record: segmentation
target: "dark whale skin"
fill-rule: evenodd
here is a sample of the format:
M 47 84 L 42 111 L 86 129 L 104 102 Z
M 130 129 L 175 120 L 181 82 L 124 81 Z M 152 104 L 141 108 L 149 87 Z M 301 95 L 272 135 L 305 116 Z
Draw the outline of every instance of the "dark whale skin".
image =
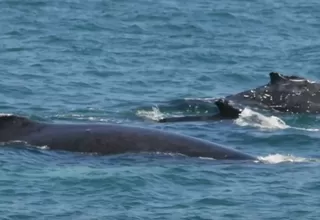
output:
M 219 113 L 215 115 L 202 115 L 165 118 L 158 120 L 158 122 L 176 122 L 199 121 L 217 121 L 229 119 L 237 119 L 245 107 L 254 107 L 260 109 L 281 113 L 302 114 L 320 114 L 320 83 L 311 81 L 305 78 L 297 76 L 288 76 L 275 72 L 269 73 L 270 80 L 267 84 L 235 94 L 229 95 L 225 97 L 211 100 L 211 102 L 215 103 L 219 111 Z
M 257 160 L 257 158 L 248 154 L 229 148 L 221 146 L 212 142 L 193 137 L 172 132 L 162 131 L 164 130 L 116 124 L 65 124 L 43 123 L 32 121 L 26 118 L 14 116 L 8 116 L 12 119 L 3 119 L 3 115 L 0 119 L 0 142 L 19 140 L 35 146 L 46 146 L 53 150 L 61 150 L 74 152 L 95 153 L 102 155 L 107 155 L 127 153 L 152 152 L 177 153 L 192 157 L 206 157 L 221 160 Z
M 287 76 L 276 72 L 272 72 L 269 74 L 270 80 L 268 84 L 250 90 L 244 91 L 234 95 L 226 96 L 224 100 L 244 106 L 255 106 L 260 107 L 266 109 L 276 110 L 280 112 L 295 113 L 307 113 L 316 114 L 320 113 L 320 83 L 311 81 L 305 78 L 297 76 Z

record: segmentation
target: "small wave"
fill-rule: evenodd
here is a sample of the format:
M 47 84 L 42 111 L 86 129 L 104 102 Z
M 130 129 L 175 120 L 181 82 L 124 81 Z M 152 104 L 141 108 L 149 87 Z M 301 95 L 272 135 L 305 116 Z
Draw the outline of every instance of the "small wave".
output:
M 212 98 L 189 98 L 187 97 L 182 100 L 189 101 L 193 101 L 206 102 L 213 103 L 218 99 Z
M 69 120 L 71 119 L 79 121 L 85 121 L 102 122 L 109 122 L 114 121 L 111 119 L 103 118 L 100 116 L 89 116 L 81 114 L 55 114 L 53 118 L 60 120 Z
M 46 145 L 42 145 L 44 146 L 37 146 L 35 147 L 41 150 L 49 150 L 50 148 Z
M 8 116 L 12 116 L 14 114 L 4 113 L 0 113 L 0 117 Z
M 138 115 L 136 116 L 142 117 L 153 120 L 157 121 L 165 117 L 165 114 L 161 112 L 159 108 L 154 106 L 151 111 L 147 110 L 138 110 L 136 114 Z

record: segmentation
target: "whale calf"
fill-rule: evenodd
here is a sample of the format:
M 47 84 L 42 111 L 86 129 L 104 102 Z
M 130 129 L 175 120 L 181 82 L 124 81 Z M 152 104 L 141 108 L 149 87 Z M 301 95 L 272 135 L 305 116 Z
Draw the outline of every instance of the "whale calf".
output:
M 296 76 L 288 76 L 275 72 L 269 73 L 270 81 L 265 85 L 221 98 L 212 100 L 218 108 L 219 112 L 217 115 L 187 116 L 181 117 L 164 118 L 159 120 L 159 122 L 172 122 L 195 121 L 207 121 L 212 120 L 233 119 L 238 118 L 242 111 L 246 107 L 256 107 L 261 109 L 265 109 L 278 112 L 295 113 L 307 113 L 316 114 L 320 113 L 320 83 L 312 81 L 302 77 Z
M 50 149 L 55 150 L 61 150 L 74 152 L 95 153 L 104 155 L 128 153 L 151 152 L 177 153 L 192 157 L 207 157 L 219 160 L 257 160 L 257 157 L 229 148 L 227 148 L 211 142 L 197 138 L 176 133 L 173 133 L 157 129 L 146 128 L 123 125 L 115 124 L 67 124 L 45 123 L 31 120 L 25 117 L 13 115 L 7 115 L 5 116 L 0 116 L 0 142 L 22 141 L 35 146 L 46 146 Z

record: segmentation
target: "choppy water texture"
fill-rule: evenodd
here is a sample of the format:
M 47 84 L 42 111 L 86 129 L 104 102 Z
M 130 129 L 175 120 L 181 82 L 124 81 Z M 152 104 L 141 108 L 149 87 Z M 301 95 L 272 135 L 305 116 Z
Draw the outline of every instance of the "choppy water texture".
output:
M 118 1 L 98 0 L 84 1 L 14 0 L 1 0 L 0 5 L 0 112 L 19 114 L 38 120 L 57 122 L 110 122 L 154 127 L 190 135 L 209 140 L 259 156 L 266 163 L 221 162 L 208 159 L 156 154 L 123 155 L 107 157 L 61 152 L 17 146 L 0 148 L 0 215 L 2 219 L 236 219 L 319 219 L 320 166 L 319 162 L 320 128 L 318 116 L 284 116 L 280 118 L 256 113 L 248 109 L 239 120 L 231 122 L 164 124 L 157 124 L 148 119 L 159 115 L 192 114 L 214 111 L 209 107 L 189 106 L 183 102 L 183 98 L 198 98 L 222 96 L 267 83 L 269 71 L 277 71 L 287 74 L 295 74 L 319 81 L 320 31 L 320 1 L 233 0 L 199 1 L 183 0 L 122 0 Z M 168 104 L 173 100 L 178 100 L 174 108 Z

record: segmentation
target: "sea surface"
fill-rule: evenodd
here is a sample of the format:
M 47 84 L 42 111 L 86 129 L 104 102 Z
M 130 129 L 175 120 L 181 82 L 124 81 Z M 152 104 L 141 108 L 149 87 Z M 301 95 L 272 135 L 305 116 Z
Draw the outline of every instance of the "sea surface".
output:
M 21 115 L 37 120 L 55 123 L 116 123 L 150 127 L 184 134 L 212 141 L 259 157 L 263 162 L 216 161 L 209 158 L 190 158 L 179 155 L 158 153 L 103 156 L 58 151 L 32 146 L 2 144 L 0 151 L 0 219 L 10 220 L 41 219 L 67 220 L 110 219 L 188 219 L 193 220 L 212 219 L 217 220 L 234 219 L 303 220 L 320 218 L 320 117 L 307 115 L 280 115 L 264 114 L 246 108 L 241 117 L 234 121 L 216 122 L 197 122 L 161 124 L 154 122 L 157 118 L 182 115 L 213 113 L 217 109 L 212 105 L 201 105 L 189 100 L 219 97 L 259 86 L 268 82 L 270 72 L 275 71 L 288 75 L 298 75 L 313 80 L 320 80 L 320 2 L 316 0 L 212 0 L 160 0 L 156 1 L 142 0 L 56 0 L 0 0 L 0 113 Z

